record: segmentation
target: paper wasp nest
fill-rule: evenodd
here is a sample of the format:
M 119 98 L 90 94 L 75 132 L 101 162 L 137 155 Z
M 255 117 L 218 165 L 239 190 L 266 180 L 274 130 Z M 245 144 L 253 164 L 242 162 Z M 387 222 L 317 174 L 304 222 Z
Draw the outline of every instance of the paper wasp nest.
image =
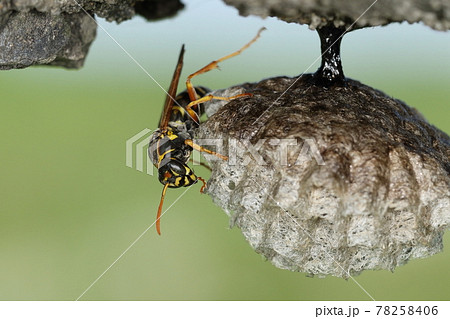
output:
M 310 85 L 311 75 L 304 75 L 281 97 L 282 92 L 295 82 L 296 78 L 280 77 L 242 86 L 254 97 L 233 100 L 221 108 L 199 128 L 198 139 L 215 137 L 223 140 L 223 151 L 231 157 L 228 162 L 209 157 L 213 171 L 207 190 L 214 200 L 230 216 L 231 224 L 238 227 L 255 251 L 270 260 L 277 267 L 321 276 L 328 275 L 347 277 L 367 269 L 393 269 L 413 258 L 423 258 L 441 251 L 443 232 L 450 224 L 450 137 L 426 122 L 419 113 L 402 102 L 353 80 L 348 80 L 347 85 L 325 88 Z M 206 106 L 210 114 L 225 103 L 214 101 Z M 222 91 L 219 95 L 229 96 L 237 93 L 240 87 Z

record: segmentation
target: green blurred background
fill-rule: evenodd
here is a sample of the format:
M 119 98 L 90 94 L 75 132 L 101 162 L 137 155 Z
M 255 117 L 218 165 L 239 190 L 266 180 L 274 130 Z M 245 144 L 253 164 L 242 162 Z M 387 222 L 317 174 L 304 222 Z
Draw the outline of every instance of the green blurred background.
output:
M 83 69 L 76 71 L 45 67 L 0 72 L 2 99 L 0 122 L 1 151 L 0 156 L 0 300 L 75 300 L 154 220 L 162 187 L 155 177 L 125 166 L 125 141 L 145 128 L 156 129 L 165 93 L 117 45 L 100 27 Z M 193 187 L 163 217 L 161 238 L 152 227 L 80 300 L 369 300 L 368 296 L 352 281 L 332 277 L 321 279 L 275 268 L 252 250 L 238 229 L 229 229 L 227 216 L 206 196 L 199 193 L 199 187 Z M 181 43 L 186 44 L 184 77 L 211 61 L 233 51 L 252 38 L 261 25 L 267 27 L 260 40 L 240 56 L 221 64 L 221 69 L 197 78 L 194 82 L 214 89 L 278 75 L 297 75 L 305 71 L 312 72 L 319 66 L 319 37 L 306 27 L 269 19 L 239 17 L 235 9 L 227 7 L 217 0 L 187 1 L 187 7 L 176 18 L 150 23 L 138 18 L 118 25 L 99 20 L 100 25 L 138 61 L 164 88 L 168 87 Z M 343 41 L 343 64 L 346 75 L 374 87 L 419 109 L 431 123 L 449 134 L 450 34 L 434 31 L 422 25 L 393 24 L 387 27 L 361 30 L 346 35 Z M 444 252 L 427 259 L 412 261 L 394 271 L 368 271 L 357 277 L 357 281 L 377 300 L 448 300 L 450 295 L 450 236 L 446 233 Z M 166 208 L 186 189 L 168 191 Z M 195 167 L 199 176 L 208 176 L 206 169 Z

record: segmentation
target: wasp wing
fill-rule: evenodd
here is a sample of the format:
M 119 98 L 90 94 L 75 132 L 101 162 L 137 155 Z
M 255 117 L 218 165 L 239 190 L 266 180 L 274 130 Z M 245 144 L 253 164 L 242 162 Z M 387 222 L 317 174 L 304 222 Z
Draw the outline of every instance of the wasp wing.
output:
M 164 129 L 167 127 L 172 111 L 172 107 L 175 101 L 176 102 L 175 98 L 180 76 L 182 69 L 183 65 L 184 47 L 184 43 L 181 48 L 181 49 L 176 67 L 172 79 L 170 86 L 168 90 L 162 114 L 160 119 L 159 126 L 160 129 Z

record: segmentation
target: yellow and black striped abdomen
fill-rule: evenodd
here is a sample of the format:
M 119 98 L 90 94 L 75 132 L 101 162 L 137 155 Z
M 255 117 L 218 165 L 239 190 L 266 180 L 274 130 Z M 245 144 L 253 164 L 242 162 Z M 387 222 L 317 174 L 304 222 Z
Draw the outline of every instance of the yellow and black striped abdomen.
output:
M 166 129 L 164 130 L 158 130 L 154 132 L 151 138 L 149 148 L 149 156 L 153 163 L 158 169 L 159 180 L 163 185 L 168 184 L 168 187 L 175 188 L 189 186 L 197 182 L 197 177 L 191 168 L 186 164 L 189 159 L 193 148 L 185 143 L 186 139 L 190 138 L 189 134 L 185 132 L 177 131 L 170 127 Z

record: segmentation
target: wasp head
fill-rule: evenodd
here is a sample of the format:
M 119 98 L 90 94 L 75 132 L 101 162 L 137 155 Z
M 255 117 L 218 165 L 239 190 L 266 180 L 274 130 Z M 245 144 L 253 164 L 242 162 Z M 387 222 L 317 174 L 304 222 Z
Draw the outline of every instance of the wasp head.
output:
M 189 186 L 197 182 L 197 177 L 192 170 L 185 164 L 180 161 L 175 159 L 172 159 L 164 165 L 160 167 L 158 171 L 159 175 L 159 181 L 163 184 L 169 184 L 169 188 L 176 188 Z

